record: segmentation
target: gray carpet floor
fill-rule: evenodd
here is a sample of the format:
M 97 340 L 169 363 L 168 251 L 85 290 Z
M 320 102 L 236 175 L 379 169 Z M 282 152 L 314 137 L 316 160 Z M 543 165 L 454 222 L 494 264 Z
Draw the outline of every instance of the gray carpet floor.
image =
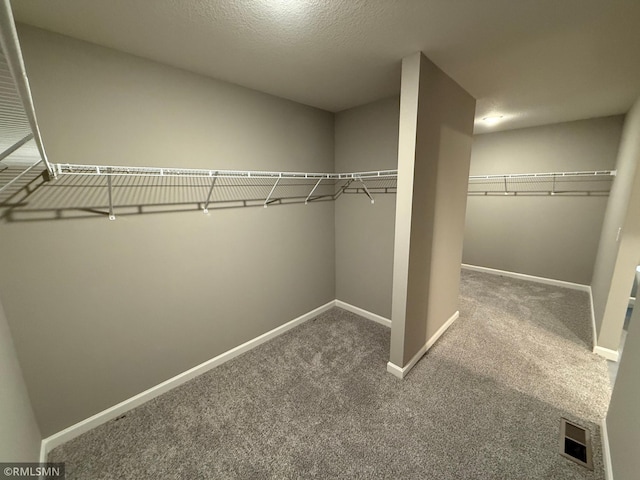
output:
M 291 478 L 480 479 L 604 479 L 598 422 L 606 414 L 610 393 L 606 361 L 590 353 L 591 333 L 588 296 L 581 292 L 463 270 L 459 318 L 403 381 L 386 373 L 390 329 L 336 308 L 245 354 L 133 410 L 123 418 L 109 422 L 51 451 L 49 461 L 65 461 L 68 479 L 287 479 Z M 593 472 L 558 455 L 560 418 L 565 417 L 591 430 L 594 444 L 594 468 Z

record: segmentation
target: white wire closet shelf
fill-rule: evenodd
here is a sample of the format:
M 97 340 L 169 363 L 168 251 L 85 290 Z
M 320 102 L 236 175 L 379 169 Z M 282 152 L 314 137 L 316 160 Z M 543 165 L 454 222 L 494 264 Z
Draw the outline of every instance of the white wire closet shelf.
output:
M 30 90 L 9 2 L 0 2 L 0 193 L 23 182 L 26 175 L 42 162 L 50 173 L 51 171 L 41 140 Z
M 24 186 L 30 173 L 34 172 L 41 173 L 37 168 L 42 162 L 35 146 L 32 141 L 3 158 L 0 164 L 0 195 L 6 191 Z M 0 203 L 4 197 L 0 196 Z
M 134 209 L 138 211 L 167 203 L 173 205 L 195 204 L 206 213 L 212 207 L 268 205 L 290 203 L 306 203 L 327 200 L 335 200 L 344 194 L 365 194 L 373 204 L 375 194 L 397 193 L 397 170 L 382 170 L 342 173 L 331 173 L 200 169 L 132 166 L 114 166 L 49 163 L 41 140 L 34 107 L 12 15 L 10 11 L 0 11 L 0 183 L 0 206 L 7 206 L 6 198 L 13 199 L 16 189 L 30 192 L 35 178 L 46 168 L 45 180 L 55 177 L 48 194 L 43 194 L 32 204 L 38 204 L 41 211 L 60 211 L 66 209 L 103 213 L 108 209 L 109 219 L 115 219 L 114 208 Z M 586 172 L 559 172 L 470 176 L 469 195 L 535 195 L 539 194 L 562 195 L 607 195 L 615 172 L 611 169 Z M 9 8 L 5 1 L 1 8 Z
M 586 195 L 608 195 L 611 185 L 616 174 L 616 170 L 593 170 L 587 171 L 552 172 L 481 175 L 470 176 L 468 194 L 473 195 Z
M 29 187 L 29 202 L 10 211 L 13 221 L 104 215 L 114 220 L 116 210 L 119 215 L 196 210 L 207 212 L 211 209 L 278 205 L 337 200 L 342 194 L 358 194 L 368 197 L 372 203 L 379 194 L 397 193 L 397 170 L 384 170 L 342 173 L 297 172 L 245 170 L 192 169 L 182 168 L 65 164 L 53 164 L 53 181 L 41 182 L 37 188 Z M 583 195 L 606 196 L 616 172 L 611 170 L 572 172 L 552 172 L 520 174 L 484 175 L 469 177 L 468 195 L 560 195 Z M 33 181 L 38 172 L 34 168 L 24 179 L 25 185 Z M 21 204 L 14 199 L 12 204 Z
M 168 176 L 178 177 L 221 178 L 297 179 L 323 179 L 332 180 L 355 179 L 397 178 L 397 170 L 384 170 L 348 173 L 283 172 L 279 171 L 235 170 L 195 169 L 160 167 L 116 166 L 84 165 L 77 164 L 52 164 L 56 175 L 141 176 L 155 176 L 159 177 Z
M 142 192 L 151 188 L 163 190 L 181 198 L 175 198 L 175 202 L 196 203 L 204 213 L 208 213 L 211 206 L 252 206 L 261 205 L 265 208 L 273 204 L 296 203 L 307 203 L 324 200 L 335 200 L 345 193 L 365 194 L 373 204 L 375 193 L 396 193 L 397 170 L 382 170 L 342 173 L 198 169 L 183 168 L 65 164 L 53 164 L 53 173 L 57 179 L 72 178 L 96 179 L 76 182 L 76 188 L 80 183 L 87 188 L 99 185 L 107 187 L 109 218 L 113 220 L 115 207 L 133 207 L 137 204 L 149 203 Z

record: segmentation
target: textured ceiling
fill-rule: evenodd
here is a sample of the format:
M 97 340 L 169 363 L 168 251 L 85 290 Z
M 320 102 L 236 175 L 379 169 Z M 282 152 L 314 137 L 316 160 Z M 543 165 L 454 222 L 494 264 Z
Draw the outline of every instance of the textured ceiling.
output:
M 420 50 L 478 99 L 476 119 L 496 113 L 504 116 L 503 121 L 490 129 L 508 129 L 626 112 L 640 92 L 640 0 L 150 0 L 13 0 L 15 18 L 29 24 L 332 111 L 338 111 L 399 93 L 400 58 Z M 476 122 L 476 132 L 489 131 L 482 122 Z

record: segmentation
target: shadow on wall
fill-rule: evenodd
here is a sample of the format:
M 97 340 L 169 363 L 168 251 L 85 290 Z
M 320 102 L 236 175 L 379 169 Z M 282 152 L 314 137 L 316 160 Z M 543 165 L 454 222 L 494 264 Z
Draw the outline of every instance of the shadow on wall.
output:
M 113 213 L 117 216 L 219 209 L 269 206 L 335 200 L 342 194 L 366 194 L 363 188 L 352 185 L 352 180 L 324 180 L 318 186 L 315 179 L 282 179 L 275 185 L 275 179 L 259 178 L 218 178 L 213 185 L 211 179 L 202 177 L 112 176 L 111 197 Z M 7 222 L 20 222 L 103 217 L 109 217 L 110 211 L 109 187 L 105 176 L 64 176 L 45 182 L 45 172 L 35 171 L 24 176 L 9 188 L 0 194 L 0 217 Z M 367 191 L 372 194 L 395 194 L 395 180 L 387 179 L 367 179 Z

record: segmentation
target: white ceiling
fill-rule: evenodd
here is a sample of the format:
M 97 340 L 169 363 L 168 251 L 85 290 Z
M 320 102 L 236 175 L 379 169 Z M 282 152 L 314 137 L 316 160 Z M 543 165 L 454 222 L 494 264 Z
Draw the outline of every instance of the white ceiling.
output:
M 476 132 L 515 128 L 626 112 L 640 93 L 640 0 L 117 0 L 13 0 L 16 20 L 43 28 L 335 112 L 399 93 L 400 58 L 420 50 L 478 99 Z M 490 128 L 477 120 L 492 114 L 504 115 L 502 123 Z

